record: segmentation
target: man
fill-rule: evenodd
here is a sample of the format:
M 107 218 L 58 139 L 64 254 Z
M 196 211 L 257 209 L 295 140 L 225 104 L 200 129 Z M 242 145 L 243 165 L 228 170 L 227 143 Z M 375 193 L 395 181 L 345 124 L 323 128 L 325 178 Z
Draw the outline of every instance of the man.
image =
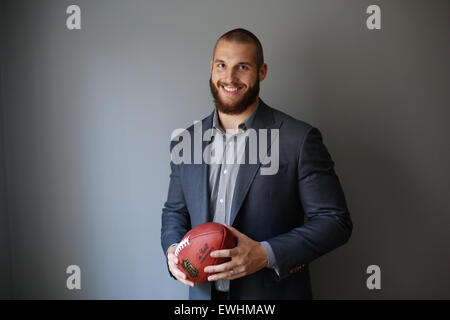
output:
M 210 88 L 216 107 L 212 114 L 202 120 L 200 130 L 194 125 L 186 130 L 193 136 L 200 134 L 203 138 L 207 130 L 213 130 L 216 139 L 222 139 L 226 146 L 233 141 L 238 141 L 234 155 L 236 160 L 249 152 L 247 132 L 269 130 L 271 134 L 267 151 L 272 147 L 271 157 L 277 156 L 277 174 L 263 174 L 263 169 L 267 169 L 267 163 L 260 159 L 255 163 L 229 162 L 223 153 L 219 162 L 185 163 L 176 164 L 172 161 L 168 197 L 162 212 L 161 243 L 167 258 L 169 271 L 174 278 L 189 286 L 189 299 L 312 299 L 308 263 L 347 242 L 352 232 L 352 224 L 342 189 L 334 170 L 334 163 L 322 141 L 321 133 L 315 128 L 266 105 L 259 97 L 259 83 L 267 76 L 267 65 L 264 61 L 261 43 L 250 31 L 235 28 L 219 38 L 215 46 L 211 66 Z M 210 254 L 215 257 L 229 257 L 230 261 L 219 265 L 206 267 L 204 271 L 210 273 L 209 282 L 195 285 L 186 279 L 184 273 L 177 268 L 178 260 L 174 253 L 177 244 L 186 232 L 197 225 L 213 220 L 227 225 L 238 239 L 237 247 L 230 250 L 216 250 Z M 171 151 L 176 143 L 172 142 Z

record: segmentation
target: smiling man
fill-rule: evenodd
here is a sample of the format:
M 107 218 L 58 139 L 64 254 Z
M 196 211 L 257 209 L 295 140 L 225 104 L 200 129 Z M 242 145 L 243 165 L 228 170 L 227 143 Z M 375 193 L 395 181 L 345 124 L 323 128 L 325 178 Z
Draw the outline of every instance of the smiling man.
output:
M 323 142 L 319 130 L 310 125 L 266 105 L 259 97 L 259 83 L 265 79 L 268 69 L 264 59 L 261 43 L 254 34 L 244 29 L 236 29 L 223 34 L 215 44 L 211 65 L 210 89 L 214 99 L 215 109 L 210 115 L 202 120 L 201 132 L 195 133 L 195 125 L 186 129 L 191 135 L 204 134 L 206 130 L 213 130 L 216 138 L 223 140 L 223 144 L 237 150 L 236 155 L 246 154 L 249 148 L 246 133 L 253 131 L 275 130 L 277 143 L 267 143 L 267 150 L 278 156 L 279 168 L 275 175 L 263 175 L 262 170 L 265 165 L 260 158 L 256 164 L 245 164 L 229 163 L 224 156 L 221 162 L 195 165 L 185 163 L 177 164 L 172 163 L 168 196 L 162 214 L 161 243 L 167 258 L 168 268 L 173 277 L 190 287 L 190 299 L 312 299 L 312 293 L 308 266 L 310 262 L 347 242 L 352 232 L 352 224 L 342 188 L 334 170 L 334 163 Z M 210 273 L 209 282 L 195 285 L 186 279 L 185 274 L 177 268 L 178 260 L 174 253 L 177 244 L 188 230 L 207 221 L 219 222 L 228 226 L 239 241 L 235 249 L 214 251 L 210 254 L 215 257 L 229 257 L 231 261 L 215 266 L 207 266 L 204 271 Z
M 265 79 L 267 71 L 267 64 L 263 63 L 262 48 L 259 43 L 251 43 L 239 42 L 238 39 L 231 41 L 233 33 L 222 38 L 215 46 L 213 61 L 211 61 L 211 72 L 210 87 L 219 116 L 221 121 L 231 121 L 230 128 L 236 128 L 232 124 L 237 122 L 241 119 L 245 119 L 253 110 L 256 106 L 259 93 L 259 82 Z

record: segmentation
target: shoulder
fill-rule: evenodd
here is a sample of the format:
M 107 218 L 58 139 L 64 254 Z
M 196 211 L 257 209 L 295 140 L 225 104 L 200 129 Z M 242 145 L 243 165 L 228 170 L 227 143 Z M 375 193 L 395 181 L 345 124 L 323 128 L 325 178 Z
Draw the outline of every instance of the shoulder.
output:
M 295 118 L 288 114 L 273 107 L 268 107 L 271 109 L 275 122 L 281 122 L 279 129 L 279 142 L 280 150 L 284 150 L 285 153 L 295 157 L 295 161 L 298 161 L 302 155 L 309 155 L 319 153 L 322 155 L 328 155 L 326 148 L 323 143 L 322 135 L 319 129 L 304 121 Z
M 280 133 L 281 137 L 283 137 L 295 140 L 298 142 L 303 141 L 305 137 L 311 130 L 316 129 L 312 125 L 304 121 L 297 119 L 290 115 L 280 110 L 280 109 L 265 105 L 271 110 L 275 122 L 281 122 Z

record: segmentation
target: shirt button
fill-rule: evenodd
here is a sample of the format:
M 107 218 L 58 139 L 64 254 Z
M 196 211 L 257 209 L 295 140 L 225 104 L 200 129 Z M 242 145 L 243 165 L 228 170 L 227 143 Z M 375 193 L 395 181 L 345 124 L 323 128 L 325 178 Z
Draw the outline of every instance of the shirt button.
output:
M 227 170 L 224 170 L 223 173 L 226 174 L 227 172 Z
M 223 199 L 222 198 L 218 201 L 221 203 L 223 203 Z

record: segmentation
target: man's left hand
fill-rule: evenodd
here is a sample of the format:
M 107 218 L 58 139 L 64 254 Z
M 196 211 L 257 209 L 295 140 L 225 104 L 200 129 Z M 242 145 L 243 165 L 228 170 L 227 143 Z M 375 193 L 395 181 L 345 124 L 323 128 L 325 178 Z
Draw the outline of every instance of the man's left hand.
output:
M 218 250 L 211 252 L 211 256 L 215 258 L 231 258 L 231 261 L 218 265 L 205 267 L 204 271 L 208 273 L 214 274 L 208 277 L 208 281 L 215 281 L 221 279 L 226 279 L 233 280 L 256 272 L 267 266 L 268 260 L 264 247 L 258 242 L 253 240 L 233 227 L 227 226 L 238 239 L 238 243 L 235 248 L 231 249 Z

